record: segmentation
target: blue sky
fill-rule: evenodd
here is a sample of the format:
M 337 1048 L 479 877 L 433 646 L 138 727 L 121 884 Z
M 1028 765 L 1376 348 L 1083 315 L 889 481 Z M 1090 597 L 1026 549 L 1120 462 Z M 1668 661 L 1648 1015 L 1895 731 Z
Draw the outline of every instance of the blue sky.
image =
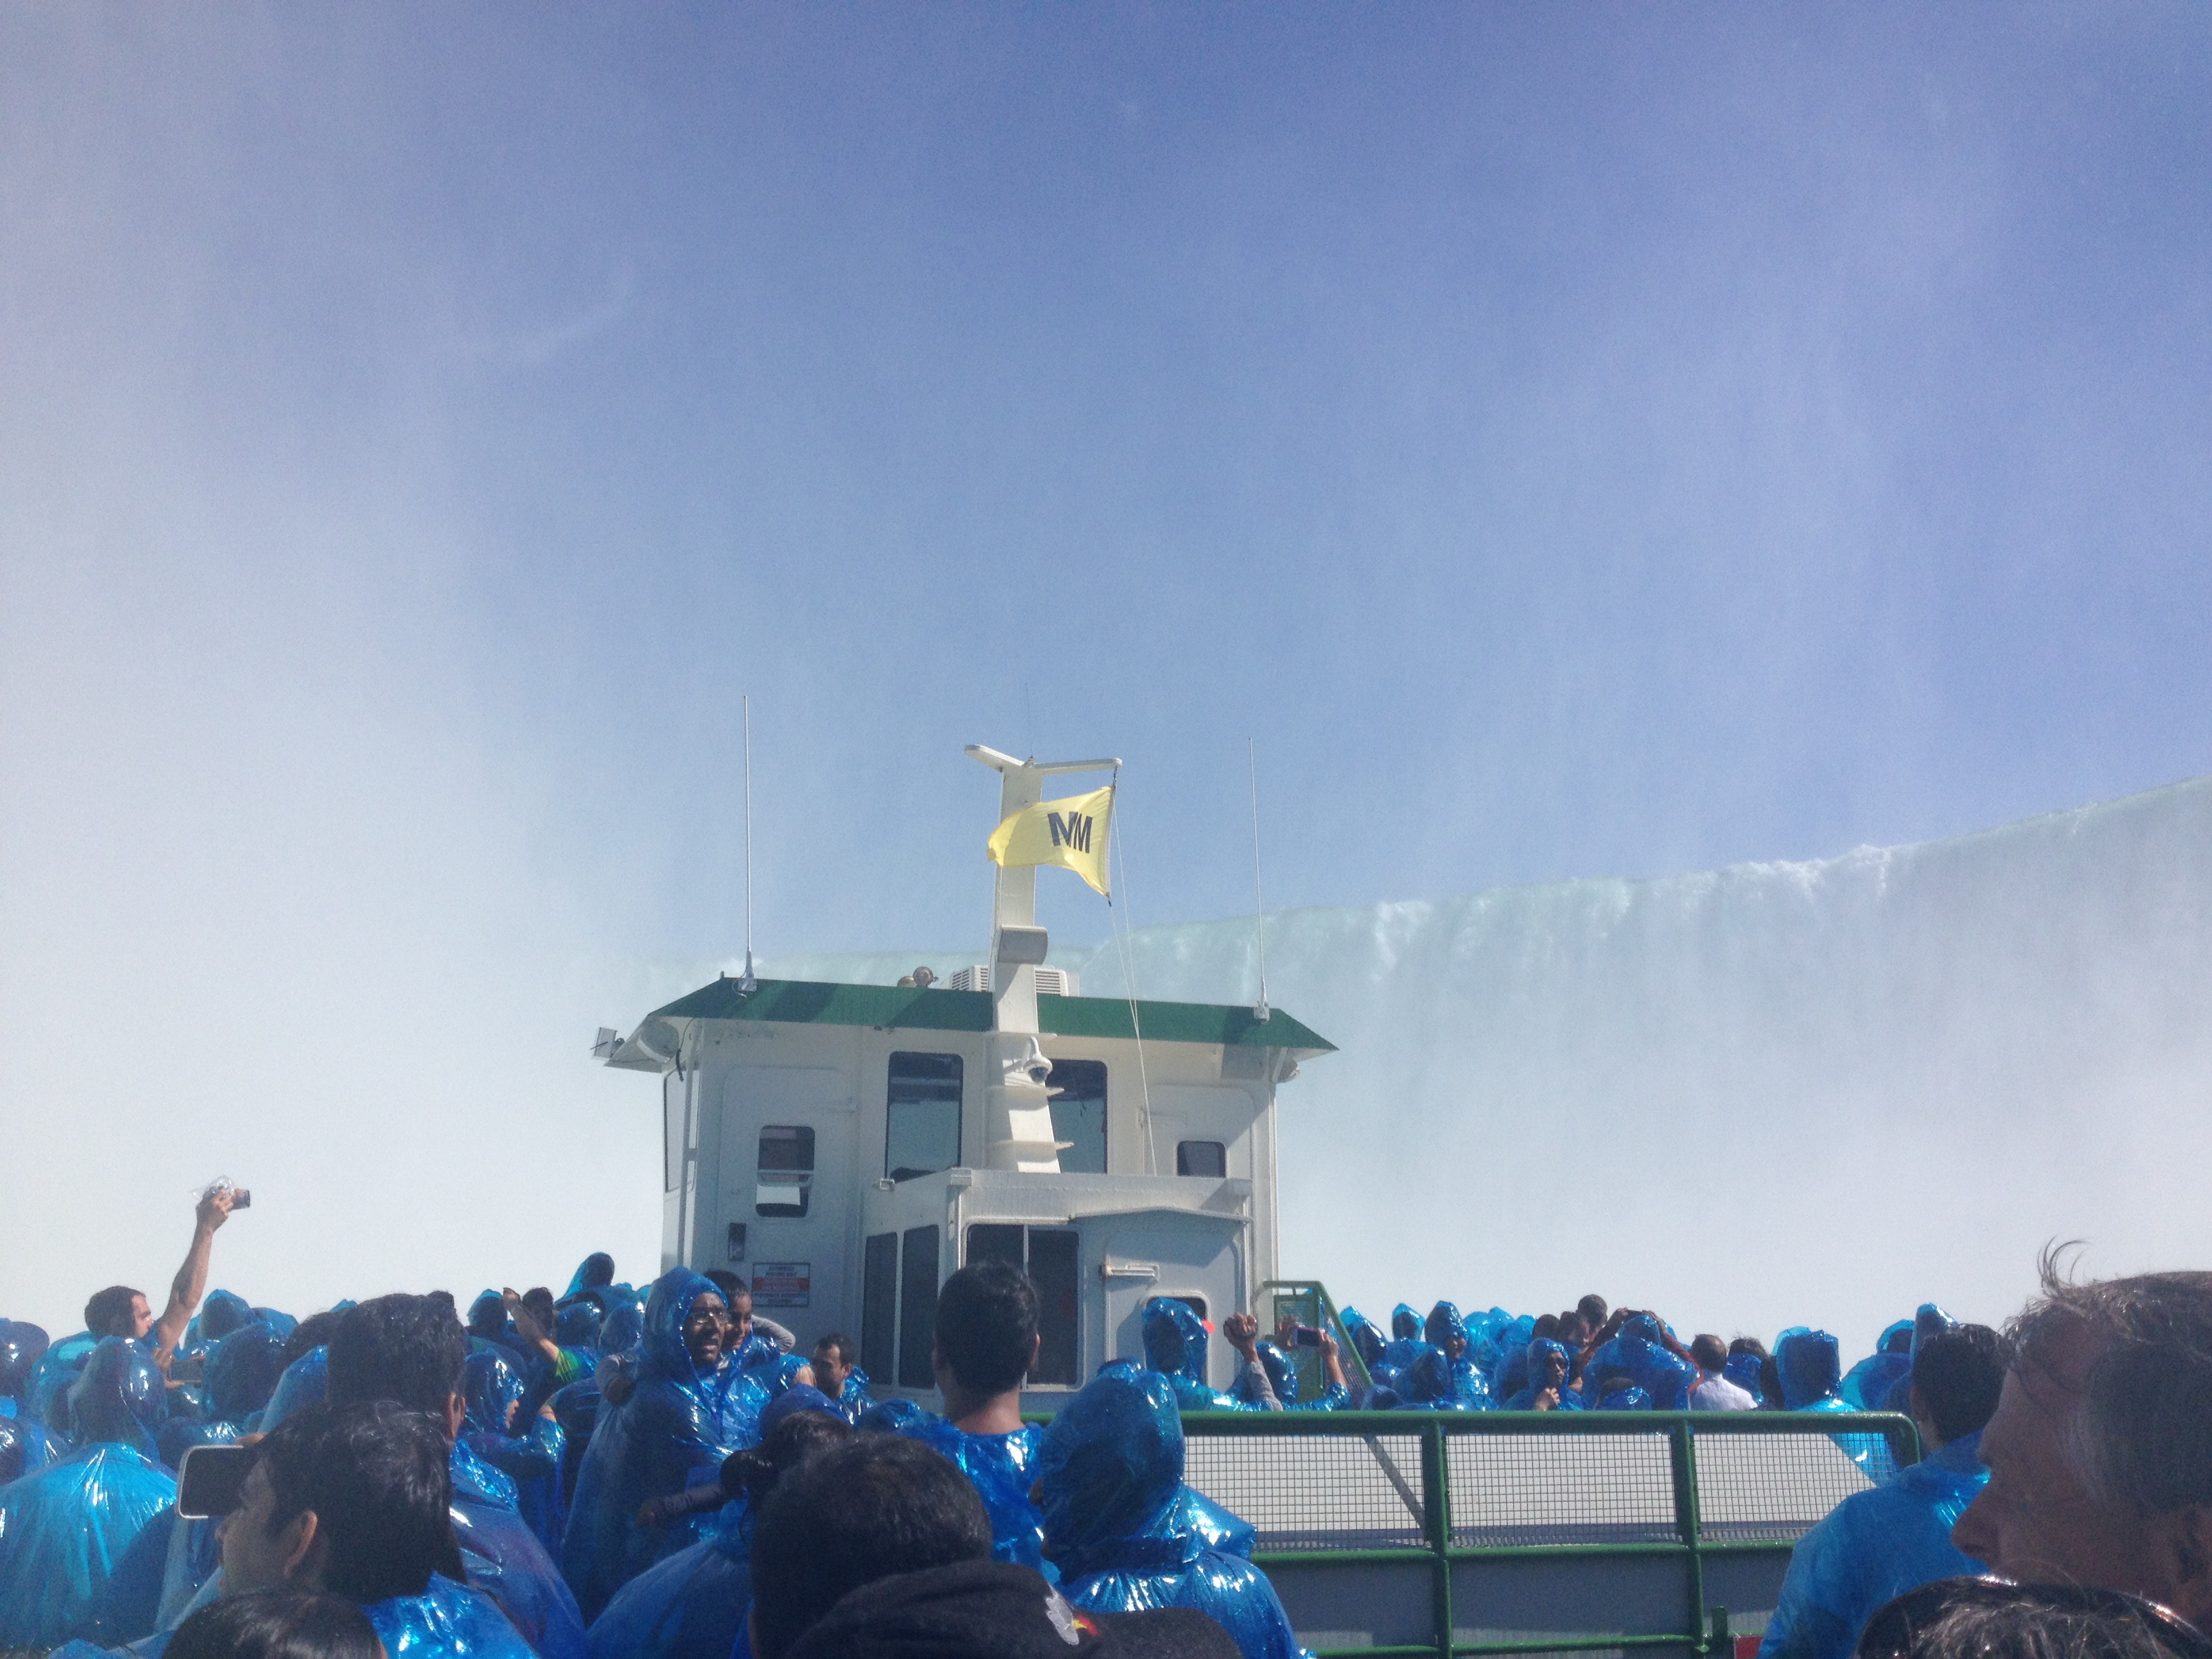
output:
M 369 1123 L 418 1132 L 520 1169 L 556 1209 L 581 1190 L 568 1152 L 603 1080 L 517 1082 L 586 1010 L 626 1024 L 627 966 L 726 954 L 739 939 L 738 696 L 756 700 L 758 942 L 789 951 L 981 941 L 994 786 L 958 746 L 1124 756 L 1128 901 L 1139 924 L 1228 915 L 1249 900 L 1244 739 L 1260 752 L 1272 902 L 1357 903 L 1578 875 L 1649 875 L 1944 836 L 2206 772 L 2212 587 L 2212 21 L 2201 8 L 481 7 L 15 8 L 0 19 L 0 997 L 9 1130 L 58 1182 L 9 1252 L 42 1273 L 90 1271 L 66 1218 L 110 1177 L 118 1133 L 150 1194 L 254 1161 L 309 1184 L 342 1146 L 371 1173 L 353 1225 L 404 1200 Z M 362 1139 L 292 1150 L 307 1097 L 331 1103 Z M 1103 936 L 1099 907 L 1054 889 L 1046 918 L 1071 942 Z

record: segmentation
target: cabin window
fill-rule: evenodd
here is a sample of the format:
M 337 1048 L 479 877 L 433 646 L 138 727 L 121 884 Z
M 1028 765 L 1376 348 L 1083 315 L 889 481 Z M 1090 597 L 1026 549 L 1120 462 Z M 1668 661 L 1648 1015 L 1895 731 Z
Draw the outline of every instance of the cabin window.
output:
M 1033 1227 L 1006 1224 L 976 1224 L 967 1229 L 966 1259 L 968 1265 L 1000 1260 L 1024 1272 L 1031 1280 L 1038 1297 L 1039 1352 L 1025 1379 L 1031 1384 L 1079 1386 L 1083 1381 L 1079 1357 L 1079 1236 L 1073 1229 Z
M 925 1389 L 934 1385 L 933 1352 L 935 1314 L 939 1286 L 939 1229 L 933 1224 L 907 1230 L 902 1236 L 900 1271 L 899 1352 L 896 1373 L 899 1387 Z
M 1176 1153 L 1176 1172 L 1178 1176 L 1221 1178 L 1226 1176 L 1226 1152 L 1224 1144 L 1218 1141 L 1188 1140 L 1178 1143 Z
M 1202 1296 L 1184 1294 L 1169 1294 L 1149 1298 L 1149 1300 L 1170 1300 L 1179 1302 L 1189 1308 L 1202 1322 L 1207 1322 L 1208 1317 L 1206 1299 Z
M 673 1193 L 679 1189 L 682 1181 L 685 1146 L 685 1081 L 680 1074 L 673 1072 L 664 1074 L 664 1192 Z
M 960 1161 L 963 1062 L 957 1054 L 895 1053 L 890 1056 L 887 1095 L 885 1176 L 896 1182 L 953 1168 Z
M 760 1217 L 797 1218 L 807 1216 L 815 1156 L 815 1131 L 811 1127 L 769 1125 L 763 1127 L 758 1140 L 756 1212 Z
M 894 1375 L 899 1243 L 897 1233 L 888 1232 L 866 1237 L 864 1248 L 863 1297 L 860 1364 L 874 1378 L 890 1378 Z
M 1107 1173 L 1107 1066 L 1101 1061 L 1064 1060 L 1053 1062 L 1048 1084 L 1054 1139 L 1069 1143 L 1059 1154 L 1060 1169 L 1066 1173 Z

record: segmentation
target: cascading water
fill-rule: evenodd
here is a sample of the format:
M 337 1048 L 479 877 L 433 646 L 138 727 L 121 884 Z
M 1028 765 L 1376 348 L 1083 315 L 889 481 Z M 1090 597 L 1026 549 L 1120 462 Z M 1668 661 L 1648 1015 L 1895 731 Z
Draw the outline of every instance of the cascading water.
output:
M 2001 1320 L 2033 1290 L 2035 1255 L 2047 1241 L 2087 1238 L 2094 1272 L 2212 1263 L 2200 1173 L 2212 1099 L 2212 778 L 1946 842 L 1646 881 L 1583 880 L 1364 908 L 1286 911 L 1267 920 L 1271 998 L 1340 1046 L 1280 1093 L 1284 1264 L 1365 1307 L 1449 1297 L 1466 1305 L 1556 1310 L 1587 1291 L 1664 1312 L 1680 1328 L 1766 1335 L 1794 1322 L 1827 1325 L 1856 1358 L 1884 1324 L 1934 1297 L 1961 1317 Z M 1138 990 L 1145 998 L 1235 1002 L 1255 994 L 1252 923 L 1245 919 L 1138 929 L 1131 938 Z M 926 960 L 945 973 L 980 952 L 780 958 L 767 970 L 788 976 L 887 981 Z M 1086 995 L 1124 994 L 1112 946 L 1053 957 L 1081 972 Z

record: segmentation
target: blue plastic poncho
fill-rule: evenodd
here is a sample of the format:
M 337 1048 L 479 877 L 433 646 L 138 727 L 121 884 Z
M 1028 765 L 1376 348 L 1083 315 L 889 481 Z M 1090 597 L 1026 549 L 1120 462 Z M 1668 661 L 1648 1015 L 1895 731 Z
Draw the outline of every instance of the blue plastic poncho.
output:
M 605 1290 L 614 1284 L 615 1263 L 611 1255 L 604 1252 L 594 1252 L 584 1258 L 576 1269 L 563 1295 L 563 1299 L 579 1295 L 587 1291 Z
M 862 1432 L 901 1432 L 909 1424 L 927 1414 L 918 1404 L 902 1396 L 874 1402 L 863 1411 L 855 1424 L 856 1430 Z
M 745 1659 L 750 1653 L 741 1639 L 751 1601 L 750 1511 L 742 1510 L 708 1539 L 662 1559 L 625 1583 L 590 1626 L 589 1645 L 592 1659 Z
M 1412 1360 L 1400 1375 L 1401 1408 L 1435 1411 L 1463 1411 L 1479 1409 L 1461 1398 L 1456 1391 L 1452 1365 L 1442 1350 L 1425 1343 L 1418 1345 Z
M 640 1504 L 716 1476 L 724 1456 L 757 1441 L 758 1414 L 767 1402 L 762 1391 L 725 1358 L 709 1370 L 695 1365 L 684 1340 L 684 1325 L 696 1298 L 720 1293 L 710 1280 L 679 1267 L 657 1280 L 647 1306 L 635 1391 L 620 1406 L 601 1405 L 580 1469 L 563 1545 L 563 1568 L 587 1619 L 597 1616 L 620 1585 L 658 1558 L 702 1540 L 713 1528 L 713 1518 L 687 1517 L 648 1529 L 635 1525 Z
M 265 1408 L 286 1369 L 282 1337 L 258 1320 L 238 1328 L 219 1340 L 207 1364 L 205 1384 L 211 1419 L 244 1427 L 247 1419 Z
M 518 1507 L 526 1523 L 549 1550 L 559 1547 L 564 1510 L 562 1479 L 565 1433 L 556 1419 L 533 1413 L 519 1434 L 513 1432 L 526 1390 L 523 1380 L 502 1356 L 494 1353 L 471 1354 L 465 1364 L 464 1395 L 465 1405 L 464 1437 L 471 1449 L 510 1479 L 517 1488 Z
M 1775 1358 L 1784 1391 L 1784 1408 L 1794 1411 L 1816 1410 L 1839 1411 L 1850 1409 L 1838 1392 L 1840 1377 L 1839 1345 L 1834 1337 L 1825 1332 L 1795 1327 L 1778 1339 Z
M 1468 1409 L 1488 1409 L 1494 1401 L 1473 1356 L 1473 1335 L 1456 1305 L 1449 1301 L 1438 1301 L 1429 1315 L 1423 1328 L 1426 1343 L 1442 1352 L 1449 1364 L 1454 1396 Z
M 434 1574 L 424 1595 L 396 1597 L 363 1608 L 389 1659 L 533 1659 L 532 1650 L 501 1614 L 499 1608 L 481 1593 Z
M 1387 1340 L 1373 1322 L 1354 1308 L 1348 1306 L 1340 1310 L 1340 1321 L 1354 1351 L 1371 1377 L 1375 1370 L 1381 1363 Z
M 263 1411 L 258 1430 L 264 1433 L 270 1432 L 294 1412 L 324 1401 L 327 1391 L 327 1350 L 319 1346 L 287 1366 Z
M 1504 1408 L 1517 1411 L 1535 1409 L 1535 1395 L 1544 1384 L 1546 1359 L 1556 1358 L 1560 1368 L 1558 1409 L 1584 1410 L 1586 1403 L 1566 1382 L 1571 1369 L 1571 1357 L 1564 1345 L 1549 1339 L 1537 1339 L 1529 1346 L 1527 1368 L 1530 1377 L 1530 1384 L 1511 1397 Z
M 799 1372 L 807 1368 L 807 1361 L 795 1353 L 786 1353 L 770 1342 L 764 1355 L 748 1339 L 748 1363 L 744 1367 L 744 1374 L 772 1399 L 795 1383 Z
M 52 1344 L 33 1364 L 21 1405 L 27 1415 L 42 1423 L 64 1441 L 70 1439 L 67 1395 L 99 1341 L 88 1332 L 80 1332 Z
M 19 1478 L 24 1473 L 27 1425 L 20 1427 L 12 1415 L 0 1416 L 0 1487 Z
M 554 1339 L 562 1348 L 596 1350 L 605 1315 L 595 1300 L 580 1297 L 556 1305 Z
M 1726 1380 L 1746 1391 L 1763 1407 L 1767 1404 L 1761 1382 L 1762 1364 L 1760 1355 L 1746 1352 L 1729 1355 L 1722 1374 Z
M 1171 1297 L 1157 1297 L 1146 1304 L 1141 1318 L 1141 1333 L 1147 1367 L 1168 1378 L 1182 1410 L 1247 1411 L 1264 1409 L 1211 1388 L 1206 1383 L 1208 1336 L 1205 1325 L 1187 1304 Z
M 256 1305 L 252 1310 L 254 1320 L 268 1327 L 282 1340 L 289 1339 L 297 1328 L 300 1322 L 294 1316 L 278 1310 Z
M 1243 1659 L 1297 1659 L 1299 1650 L 1285 1611 L 1264 1574 L 1240 1558 L 1210 1547 L 1183 1524 L 1184 1440 L 1175 1395 L 1165 1376 L 1155 1372 L 1109 1374 L 1094 1378 L 1054 1418 L 1043 1435 L 1036 1466 L 1049 1553 L 1060 1575 L 1060 1590 L 1075 1606 L 1109 1613 L 1184 1607 L 1212 1616 L 1237 1640 Z
M 1384 1345 L 1380 1361 L 1380 1372 L 1395 1382 L 1406 1367 L 1411 1364 L 1423 1340 L 1423 1317 L 1408 1304 L 1401 1302 L 1394 1308 L 1391 1317 L 1392 1339 Z
M 1424 1320 L 1419 1311 L 1407 1304 L 1401 1302 L 1394 1307 L 1391 1317 L 1392 1340 L 1396 1340 L 1418 1341 L 1422 1336 Z
M 21 1401 L 27 1397 L 33 1370 L 52 1344 L 44 1328 L 28 1322 L 0 1320 L 0 1398 Z
M 1586 1370 L 1603 1377 L 1614 1373 L 1624 1374 L 1632 1384 L 1647 1393 L 1656 1409 L 1673 1411 L 1687 1409 L 1687 1391 L 1697 1384 L 1699 1376 L 1697 1366 L 1663 1346 L 1648 1332 L 1656 1332 L 1653 1323 L 1645 1333 L 1631 1330 L 1638 1322 L 1630 1320 L 1617 1336 L 1598 1348 L 1587 1363 Z
M 1652 1398 L 1646 1390 L 1639 1387 L 1630 1385 L 1607 1388 L 1595 1409 L 1609 1412 L 1626 1411 L 1648 1411 L 1653 1409 Z
M 1929 1458 L 1902 1471 L 1889 1482 L 1847 1498 L 1796 1545 L 1760 1650 L 1761 1659 L 1850 1659 L 1869 1615 L 1894 1596 L 1939 1578 L 1982 1574 L 1986 1569 L 1951 1546 L 1950 1528 L 1988 1480 L 1978 1460 L 1978 1431 L 1948 1443 Z
M 70 1413 L 85 1440 L 83 1449 L 0 1490 L 0 1647 L 47 1649 L 76 1637 L 112 1646 L 150 1634 L 158 1603 L 176 1492 L 173 1478 L 152 1457 L 152 1434 L 163 1410 L 164 1383 L 146 1348 L 124 1339 L 110 1337 L 96 1346 L 71 1391 Z
M 202 1345 L 211 1346 L 253 1321 L 254 1310 L 244 1297 L 227 1290 L 217 1289 L 208 1294 L 198 1315 L 189 1321 L 179 1346 L 188 1348 Z
M 895 1426 L 892 1431 L 929 1445 L 957 1465 L 981 1497 L 992 1523 L 994 1559 L 1043 1570 L 1041 1514 L 1029 1498 L 1040 1431 L 1032 1424 L 1004 1435 L 972 1435 L 931 1413 L 921 1412 Z
M 164 1565 L 155 1628 L 171 1630 L 185 1615 L 185 1611 L 220 1565 L 219 1517 L 187 1519 L 179 1516 L 173 1525 Z M 170 1468 L 181 1470 L 182 1456 L 192 1445 L 235 1443 L 240 1433 L 233 1425 L 220 1422 L 172 1423 L 164 1425 L 158 1437 L 162 1448 L 162 1460 Z
M 585 1622 L 574 1595 L 546 1549 L 520 1513 L 515 1483 L 475 1453 L 465 1437 L 453 1446 L 449 1464 L 453 1491 L 451 1516 L 470 1585 L 490 1597 L 543 1659 L 584 1659 Z
M 1527 1385 L 1527 1352 L 1534 1337 L 1535 1319 L 1525 1315 L 1512 1319 L 1497 1328 L 1491 1337 L 1497 1353 L 1496 1370 L 1487 1379 L 1492 1399 L 1509 1398 Z

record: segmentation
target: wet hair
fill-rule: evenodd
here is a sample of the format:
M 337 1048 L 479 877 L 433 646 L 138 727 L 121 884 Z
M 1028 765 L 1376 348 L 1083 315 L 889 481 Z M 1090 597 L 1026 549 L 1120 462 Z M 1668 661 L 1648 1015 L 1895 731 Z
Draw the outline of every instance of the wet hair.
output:
M 2065 1273 L 2064 1246 L 2046 1249 L 2039 1264 L 2042 1293 L 2007 1328 L 2011 1370 L 2069 1385 L 2059 1350 L 2079 1342 L 2087 1355 L 2066 1453 L 2076 1474 L 2094 1497 L 2150 1516 L 2212 1501 L 2212 1273 L 2166 1272 L 2085 1284 L 2072 1283 Z
M 750 1502 L 756 1514 L 781 1479 L 811 1456 L 850 1440 L 854 1431 L 843 1419 L 813 1410 L 800 1410 L 777 1422 L 757 1446 L 732 1453 L 724 1460 L 720 1471 L 720 1487 L 726 1500 Z
M 442 1422 L 385 1401 L 307 1407 L 288 1418 L 256 1448 L 274 1497 L 269 1527 L 273 1530 L 307 1510 L 316 1514 L 318 1536 L 326 1541 L 321 1587 L 364 1606 L 396 1596 L 422 1595 L 434 1571 L 465 1579 L 450 1518 L 450 1454 Z
M 1582 1297 L 1576 1305 L 1576 1311 L 1581 1314 L 1593 1332 L 1603 1327 L 1610 1310 L 1607 1304 L 1602 1297 L 1592 1293 Z
M 807 1460 L 778 1484 L 759 1514 L 752 1544 L 756 1651 L 761 1659 L 779 1659 L 852 1589 L 891 1576 L 991 1557 L 991 1522 L 975 1489 L 954 1463 L 918 1441 L 895 1435 L 866 1435 Z
M 1038 1298 L 1033 1284 L 1022 1271 L 1002 1261 L 988 1261 L 963 1267 L 947 1279 L 939 1294 L 935 1322 L 935 1342 L 948 1368 L 963 1387 L 988 1395 L 1003 1393 L 1019 1386 L 1030 1368 L 1037 1338 Z
M 120 1330 L 118 1327 L 126 1321 L 135 1327 L 132 1311 L 133 1300 L 144 1293 L 119 1283 L 99 1291 L 89 1298 L 83 1310 L 86 1328 L 95 1339 L 115 1335 L 135 1335 L 135 1330 Z
M 1693 1361 L 1705 1371 L 1718 1372 L 1724 1369 L 1729 1352 L 1716 1334 L 1700 1334 L 1693 1337 L 1689 1346 L 1689 1352 Z
M 1993 1415 L 2000 1396 L 2005 1368 L 2002 1338 L 1987 1326 L 1964 1324 L 1923 1339 L 1911 1372 L 1911 1389 L 1917 1394 L 1936 1434 L 1947 1443 L 1983 1428 Z
M 470 1343 L 450 1296 L 436 1293 L 426 1296 L 395 1294 L 374 1298 L 344 1312 L 328 1340 L 328 1399 L 333 1404 L 380 1400 L 443 1419 L 452 1396 L 460 1392 Z
M 224 1597 L 199 1609 L 177 1627 L 167 1647 L 181 1659 L 380 1659 L 382 1650 L 373 1626 L 356 1603 L 337 1595 L 283 1586 Z
M 288 1364 L 326 1345 L 343 1316 L 335 1310 L 315 1313 L 301 1322 L 283 1339 L 283 1354 Z
M 819 1338 L 811 1352 L 818 1352 L 826 1348 L 834 1352 L 840 1366 L 850 1367 L 855 1363 L 856 1354 L 855 1346 L 852 1339 L 842 1333 L 832 1332 Z

